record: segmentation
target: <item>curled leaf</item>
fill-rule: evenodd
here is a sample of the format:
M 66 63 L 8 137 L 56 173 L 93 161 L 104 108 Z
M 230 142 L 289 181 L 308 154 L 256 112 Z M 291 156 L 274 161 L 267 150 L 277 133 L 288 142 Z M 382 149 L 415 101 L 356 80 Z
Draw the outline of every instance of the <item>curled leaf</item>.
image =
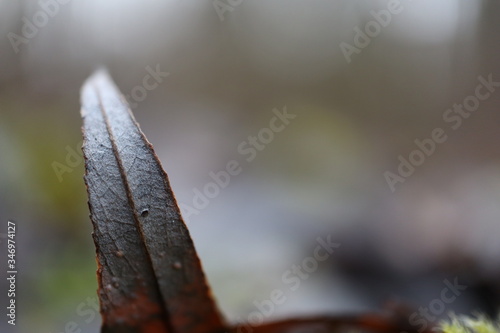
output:
M 182 219 L 167 177 L 151 145 L 141 131 L 130 110 L 126 101 L 105 71 L 98 71 L 85 82 L 81 94 L 84 143 L 83 148 L 86 170 L 85 180 L 89 198 L 89 205 L 94 231 L 93 237 L 97 249 L 99 296 L 103 321 L 102 332 L 128 332 L 211 333 L 224 331 L 225 327 L 210 293 L 201 265 L 188 230 Z

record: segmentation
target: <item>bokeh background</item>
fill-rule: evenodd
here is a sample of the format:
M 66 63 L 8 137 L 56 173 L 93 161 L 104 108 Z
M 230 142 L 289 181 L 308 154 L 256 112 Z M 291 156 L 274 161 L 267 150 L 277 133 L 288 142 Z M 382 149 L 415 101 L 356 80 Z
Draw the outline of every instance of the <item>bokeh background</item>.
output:
M 500 111 L 500 91 L 494 91 L 455 131 L 443 119 L 444 112 L 474 93 L 480 75 L 500 82 L 500 3 L 496 1 L 438 0 L 400 1 L 402 10 L 348 61 L 341 50 L 341 42 L 355 46 L 356 30 L 375 20 L 371 11 L 387 10 L 388 1 L 209 0 L 127 1 L 0 1 L 0 232 L 5 233 L 8 219 L 18 222 L 18 321 L 15 327 L 6 324 L 5 314 L 1 314 L 0 332 L 97 332 L 101 321 L 88 302 L 96 298 L 95 254 L 82 174 L 79 87 L 95 68 L 106 66 L 125 95 L 137 92 L 150 68 L 170 73 L 133 108 L 137 120 L 159 155 L 180 203 L 191 206 L 196 191 L 212 181 L 209 173 L 223 170 L 229 160 L 237 160 L 243 169 L 199 214 L 188 216 L 188 224 L 220 308 L 230 322 L 245 321 L 256 309 L 254 302 L 269 299 L 272 289 L 285 289 L 287 301 L 277 306 L 265 320 L 292 316 L 382 311 L 391 303 L 426 308 L 445 288 L 444 279 L 456 280 L 468 287 L 446 310 L 464 314 L 476 309 L 494 315 L 498 310 L 500 291 Z M 416 147 L 414 140 L 429 138 L 433 129 L 442 127 L 448 138 L 393 192 L 383 176 L 386 171 L 397 173 L 399 154 L 406 158 Z M 342 246 L 293 292 L 283 283 L 282 274 L 312 254 L 318 238 L 329 236 Z M 269 125 L 274 109 L 285 109 L 296 117 L 249 163 L 237 146 Z M 0 268 L 6 272 L 6 242 L 2 233 Z M 6 307 L 6 279 L 0 279 L 0 302 Z M 13 47 L 12 39 L 24 33 L 31 36 Z M 69 167 L 61 176 L 54 169 L 54 163 Z

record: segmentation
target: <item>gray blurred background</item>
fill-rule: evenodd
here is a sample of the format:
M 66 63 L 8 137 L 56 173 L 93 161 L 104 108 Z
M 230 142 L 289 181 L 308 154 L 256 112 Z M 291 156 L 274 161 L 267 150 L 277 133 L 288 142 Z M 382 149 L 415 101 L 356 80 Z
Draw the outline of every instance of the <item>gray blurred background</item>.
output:
M 455 130 L 442 118 L 446 111 L 474 94 L 480 76 L 500 82 L 500 1 L 401 0 L 397 11 L 383 27 L 374 17 L 388 11 L 388 1 L 251 0 L 85 1 L 0 1 L 0 221 L 5 234 L 7 220 L 17 221 L 18 321 L 15 327 L 6 324 L 5 314 L 1 313 L 0 332 L 97 332 L 101 321 L 91 304 L 96 298 L 95 254 L 82 174 L 79 87 L 95 68 L 106 66 L 124 94 L 137 105 L 132 110 L 166 169 L 179 203 L 192 206 L 195 193 L 212 180 L 209 173 L 224 170 L 228 162 L 236 159 L 243 170 L 202 209 L 186 219 L 217 301 L 229 322 L 244 321 L 274 289 L 286 290 L 286 302 L 276 306 L 266 321 L 291 316 L 381 311 L 391 300 L 419 308 L 440 297 L 444 279 L 457 280 L 468 287 L 445 311 L 468 312 L 475 309 L 494 315 L 498 310 L 500 290 L 500 149 L 500 91 L 493 91 Z M 398 182 L 393 193 L 384 176 L 385 171 L 398 173 L 399 155 L 407 158 L 417 147 L 413 141 L 430 138 L 435 128 L 442 128 L 447 138 L 404 182 Z M 281 275 L 313 253 L 318 238 L 328 236 L 342 245 L 292 292 Z M 274 108 L 297 116 L 249 162 L 237 147 L 270 125 Z M 358 30 L 372 26 L 369 44 L 346 58 L 340 46 L 360 42 Z M 168 73 L 154 89 L 144 90 L 144 78 L 157 68 Z M 5 238 L 0 238 L 0 269 L 5 272 L 7 256 Z M 0 307 L 6 306 L 6 279 L 0 279 Z

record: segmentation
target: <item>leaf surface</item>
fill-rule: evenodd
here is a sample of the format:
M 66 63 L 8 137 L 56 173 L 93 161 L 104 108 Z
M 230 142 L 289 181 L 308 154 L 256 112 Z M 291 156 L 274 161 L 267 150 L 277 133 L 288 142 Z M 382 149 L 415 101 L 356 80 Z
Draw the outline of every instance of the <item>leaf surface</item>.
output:
M 142 133 L 129 108 L 127 103 L 106 72 L 101 70 L 92 75 L 85 83 L 81 92 L 84 143 L 83 148 L 86 170 L 85 178 L 89 199 L 90 216 L 94 227 L 93 236 L 97 251 L 99 295 L 103 320 L 102 332 L 195 333 L 225 332 L 225 326 L 210 293 L 201 265 L 188 230 L 181 216 L 167 177 L 151 145 Z

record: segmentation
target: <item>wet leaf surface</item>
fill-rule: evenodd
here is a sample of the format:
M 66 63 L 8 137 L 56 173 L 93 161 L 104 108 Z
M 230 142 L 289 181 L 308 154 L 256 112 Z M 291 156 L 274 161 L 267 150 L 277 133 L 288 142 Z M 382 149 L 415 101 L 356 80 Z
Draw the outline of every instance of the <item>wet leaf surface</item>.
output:
M 103 332 L 152 332 L 197 333 L 220 332 L 225 327 L 210 294 L 202 268 L 188 231 L 182 219 L 168 180 L 152 147 L 140 130 L 123 97 L 105 71 L 97 71 L 82 87 L 82 108 L 84 143 L 83 148 L 86 167 L 85 181 L 87 185 L 91 217 L 94 227 L 94 239 L 97 250 L 99 293 L 103 323 Z

